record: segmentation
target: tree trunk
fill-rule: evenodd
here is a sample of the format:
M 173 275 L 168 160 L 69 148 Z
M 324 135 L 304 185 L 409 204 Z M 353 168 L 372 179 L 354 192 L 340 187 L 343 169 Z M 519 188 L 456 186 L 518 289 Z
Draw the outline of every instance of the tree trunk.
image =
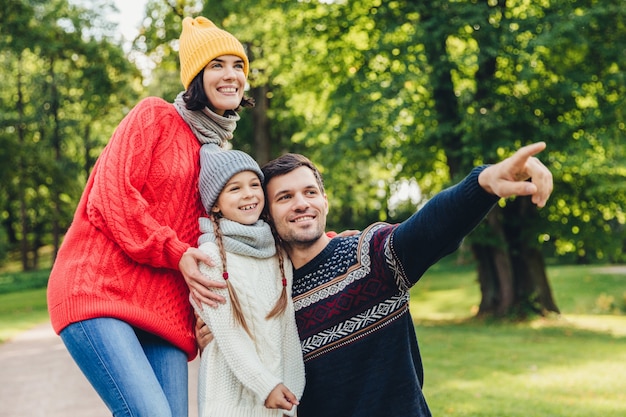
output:
M 532 220 L 531 210 L 536 211 L 527 197 L 508 202 L 506 208 L 495 207 L 488 215 L 486 219 L 487 226 L 496 238 L 497 244 L 472 243 L 472 250 L 478 263 L 478 279 L 480 284 L 482 297 L 478 312 L 479 316 L 513 317 L 522 319 L 536 314 L 545 315 L 551 312 L 560 313 L 554 301 L 548 280 L 542 254 L 539 250 L 532 246 L 532 239 L 521 229 Z
M 430 77 L 435 110 L 437 114 L 438 127 L 429 134 L 431 142 L 445 149 L 451 179 L 458 178 L 463 167 L 462 153 L 463 149 L 462 133 L 456 128 L 463 121 L 459 111 L 458 101 L 454 89 L 452 75 L 454 67 L 448 56 L 446 46 L 449 35 L 438 21 L 439 17 L 428 3 L 419 3 L 418 9 L 421 15 L 421 22 L 426 26 L 433 29 L 431 36 L 427 37 L 424 42 L 425 52 L 432 67 Z
M 29 248 L 28 245 L 29 225 L 27 218 L 27 212 L 25 192 L 25 188 L 22 184 L 23 178 L 26 178 L 26 167 L 24 151 L 25 137 L 26 133 L 25 128 L 26 123 L 24 109 L 24 101 L 22 87 L 22 78 L 20 66 L 18 64 L 17 81 L 17 101 L 16 105 L 18 112 L 18 117 L 17 130 L 20 149 L 18 156 L 19 160 L 18 164 L 17 189 L 19 204 L 19 214 L 21 229 L 20 251 L 22 267 L 24 271 L 30 270 L 28 255 Z
M 549 312 L 560 313 L 554 300 L 548 280 L 543 256 L 537 246 L 533 244 L 536 234 L 529 230 L 528 226 L 534 224 L 538 216 L 538 212 L 528 196 L 507 202 L 505 230 L 510 249 L 513 268 L 517 277 L 515 291 L 520 302 L 518 306 L 518 314 L 523 315 L 527 312 L 545 315 Z
M 59 113 L 60 101 L 56 84 L 54 66 L 55 59 L 50 60 L 49 74 L 51 82 L 51 110 L 53 123 L 52 142 L 54 153 L 54 159 L 57 166 L 61 166 L 61 156 L 62 154 L 61 145 L 62 137 L 61 139 Z M 55 260 L 60 244 L 61 228 L 59 223 L 61 216 L 61 203 L 60 192 L 57 187 L 53 187 L 51 191 L 51 195 L 53 213 L 52 214 L 52 225 L 53 245 L 54 249 L 53 256 L 53 260 Z M 35 241 L 41 240 L 39 235 L 35 237 Z M 34 250 L 38 251 L 38 246 L 34 246 Z
M 268 111 L 269 105 L 267 97 L 268 88 L 265 84 L 251 89 L 252 95 L 256 104 L 252 111 L 254 144 L 255 158 L 261 166 L 270 161 L 271 155 L 270 126 L 270 122 L 268 118 Z
M 478 262 L 478 278 L 481 290 L 482 298 L 479 308 L 478 314 L 483 316 L 487 314 L 501 316 L 508 312 L 514 302 L 514 274 L 511 260 L 505 244 L 506 238 L 501 224 L 502 210 L 496 206 L 487 216 L 485 220 L 491 230 L 501 244 L 493 246 L 481 244 L 472 244 L 472 250 Z

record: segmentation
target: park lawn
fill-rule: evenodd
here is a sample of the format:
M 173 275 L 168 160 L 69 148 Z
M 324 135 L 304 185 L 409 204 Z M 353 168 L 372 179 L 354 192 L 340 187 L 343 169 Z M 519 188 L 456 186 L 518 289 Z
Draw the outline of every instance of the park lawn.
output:
M 425 370 L 424 393 L 435 417 L 525 417 L 532 416 L 587 417 L 591 416 L 622 417 L 626 414 L 626 339 L 605 333 L 565 327 L 546 326 L 537 328 L 527 325 L 504 325 L 478 323 L 418 324 L 416 329 L 422 352 Z
M 482 321 L 472 318 L 481 299 L 473 265 L 458 266 L 448 258 L 433 267 L 412 290 L 410 309 L 415 321 L 425 368 L 425 395 L 434 415 L 438 417 L 554 417 L 586 417 L 590 416 L 621 417 L 626 415 L 626 316 L 626 275 L 588 266 L 554 266 L 548 268 L 548 275 L 561 315 L 520 323 L 500 323 L 493 321 Z M 45 288 L 29 288 L 20 277 L 7 278 L 0 273 L 0 342 L 47 320 Z M 2 291 L 8 285 L 13 285 L 12 291 Z
M 20 333 L 48 320 L 46 297 L 46 286 L 50 269 L 43 269 L 35 271 L 23 272 L 16 271 L 15 264 L 11 264 L 0 273 L 0 343 L 8 340 Z
M 0 343 L 8 340 L 14 337 L 20 333 L 48 320 L 48 315 L 46 299 L 46 288 L 39 288 L 37 289 L 27 289 L 16 292 L 0 294 Z
M 435 417 L 524 417 L 533 416 L 586 417 L 590 416 L 621 417 L 626 415 L 626 320 L 623 298 L 626 291 L 626 274 L 607 273 L 595 267 L 548 267 L 548 274 L 555 298 L 562 314 L 523 323 L 502 323 L 480 321 L 472 318 L 480 301 L 480 294 L 473 266 L 455 266 L 448 261 L 434 266 L 412 290 L 410 308 L 414 318 L 425 370 L 424 393 Z

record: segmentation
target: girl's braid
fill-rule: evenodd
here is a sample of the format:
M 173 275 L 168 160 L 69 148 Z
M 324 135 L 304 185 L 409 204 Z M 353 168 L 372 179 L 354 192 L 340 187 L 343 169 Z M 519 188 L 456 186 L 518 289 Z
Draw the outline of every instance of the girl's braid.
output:
M 227 268 L 226 252 L 223 243 L 223 236 L 219 224 L 219 219 L 215 214 L 211 214 L 210 217 L 214 225 L 216 240 L 223 266 L 222 271 L 222 275 L 227 284 L 228 291 L 231 302 L 231 307 L 236 323 L 242 326 L 251 338 L 254 339 L 254 338 L 245 320 L 239 300 L 235 290 L 229 280 Z

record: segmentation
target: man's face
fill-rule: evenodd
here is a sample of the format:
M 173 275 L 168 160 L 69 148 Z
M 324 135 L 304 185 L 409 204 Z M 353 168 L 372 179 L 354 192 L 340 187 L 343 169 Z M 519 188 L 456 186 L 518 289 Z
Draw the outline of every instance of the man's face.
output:
M 294 248 L 304 248 L 312 246 L 325 234 L 326 218 L 328 210 L 328 203 L 326 195 L 322 193 L 314 174 L 308 167 L 300 167 L 284 175 L 272 178 L 266 186 L 267 195 L 266 196 L 269 214 L 278 234 L 284 243 Z

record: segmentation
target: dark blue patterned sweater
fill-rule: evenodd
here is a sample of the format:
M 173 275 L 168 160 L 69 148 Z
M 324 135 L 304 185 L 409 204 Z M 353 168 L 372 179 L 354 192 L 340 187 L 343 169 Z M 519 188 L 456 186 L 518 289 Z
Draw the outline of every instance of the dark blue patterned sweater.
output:
M 406 221 L 398 225 L 376 223 L 356 236 L 332 239 L 325 249 L 306 265 L 294 271 L 293 295 L 298 328 L 305 360 L 306 386 L 298 411 L 298 417 L 425 417 L 431 415 L 421 390 L 423 382 L 423 368 L 413 322 L 408 308 L 409 290 L 430 266 L 442 257 L 457 249 L 463 239 L 484 217 L 497 201 L 497 197 L 486 193 L 478 184 L 477 178 L 483 167 L 475 169 L 460 183 L 440 193 Z

